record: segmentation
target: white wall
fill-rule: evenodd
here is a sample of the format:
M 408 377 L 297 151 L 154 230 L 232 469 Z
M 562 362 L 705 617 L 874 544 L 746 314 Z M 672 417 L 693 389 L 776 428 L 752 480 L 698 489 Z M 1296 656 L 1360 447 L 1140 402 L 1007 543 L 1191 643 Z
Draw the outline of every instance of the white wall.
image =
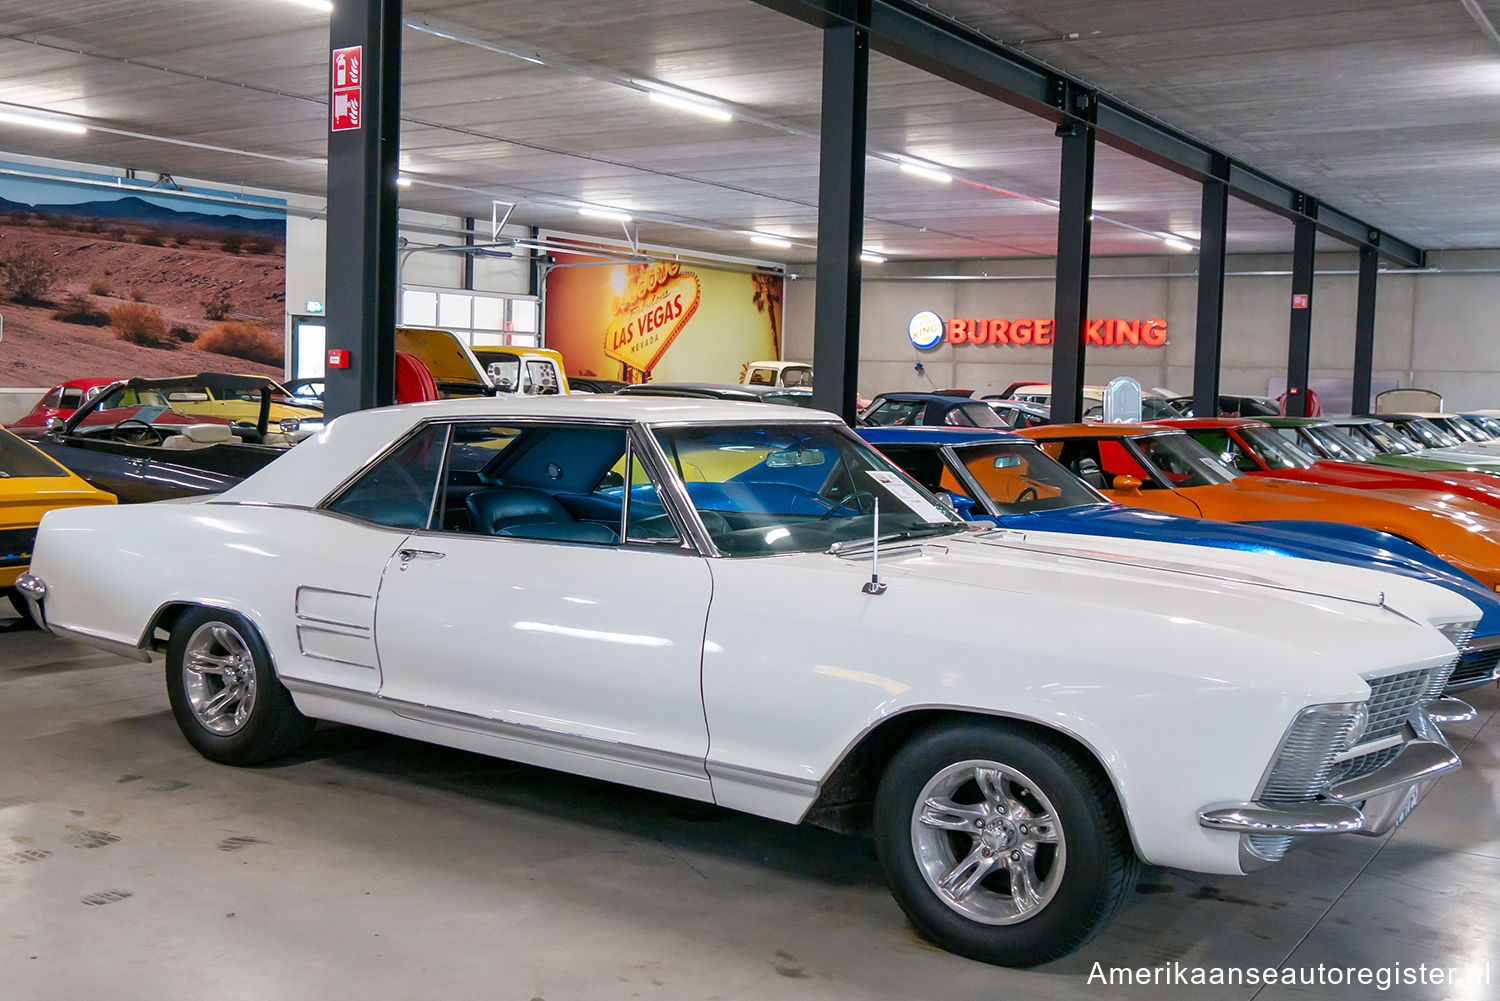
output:
M 863 288 L 859 390 L 867 397 L 883 390 L 959 387 L 996 392 L 1018 379 L 1050 380 L 1050 348 L 1001 345 L 946 345 L 919 352 L 906 336 L 911 315 L 926 308 L 944 317 L 1051 317 L 1054 291 L 1050 259 L 1010 262 L 976 261 L 868 268 Z M 1450 251 L 1430 254 L 1430 268 L 1450 273 L 1382 273 L 1378 279 L 1374 377 L 1438 390 L 1452 409 L 1500 407 L 1500 340 L 1493 336 L 1500 307 L 1500 251 Z M 1116 375 L 1132 375 L 1145 384 L 1191 392 L 1196 306 L 1195 258 L 1184 255 L 1154 258 L 1099 258 L 1091 262 L 1090 313 L 1094 317 L 1163 318 L 1168 322 L 1168 344 L 1160 348 L 1091 347 L 1086 356 L 1086 381 L 1101 383 Z M 1285 378 L 1290 306 L 1290 281 L 1289 272 L 1290 257 L 1257 255 L 1230 257 L 1226 276 L 1221 385 L 1229 393 L 1265 393 L 1273 380 Z M 1351 379 L 1358 257 L 1331 253 L 1318 258 L 1314 287 L 1310 379 Z M 815 279 L 804 275 L 787 283 L 784 301 L 786 358 L 811 358 Z M 922 279 L 922 275 L 968 275 L 990 280 Z

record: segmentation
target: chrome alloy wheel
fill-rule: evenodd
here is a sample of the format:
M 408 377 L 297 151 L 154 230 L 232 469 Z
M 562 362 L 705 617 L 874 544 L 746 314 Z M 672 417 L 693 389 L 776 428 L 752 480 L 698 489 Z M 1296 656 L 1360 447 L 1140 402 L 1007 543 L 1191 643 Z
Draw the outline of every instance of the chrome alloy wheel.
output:
M 929 888 L 949 907 L 970 920 L 991 925 L 1014 925 L 1035 916 L 1051 901 L 1061 883 L 1066 861 L 1066 842 L 1053 805 L 1030 778 L 1017 770 L 994 761 L 970 760 L 949 765 L 930 779 L 917 798 L 910 826 L 912 849 Z
M 185 646 L 183 661 L 183 683 L 188 702 L 197 721 L 213 733 L 223 736 L 232 735 L 242 729 L 251 716 L 256 696 L 256 677 L 254 659 L 246 640 L 235 628 L 222 622 L 209 622 L 198 627 L 190 636 Z

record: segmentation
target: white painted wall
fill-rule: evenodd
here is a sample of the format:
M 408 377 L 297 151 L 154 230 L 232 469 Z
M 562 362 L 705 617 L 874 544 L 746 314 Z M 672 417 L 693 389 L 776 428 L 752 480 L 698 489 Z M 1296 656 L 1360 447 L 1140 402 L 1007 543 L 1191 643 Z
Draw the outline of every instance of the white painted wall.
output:
M 989 393 L 1022 379 L 1050 381 L 1050 351 L 1047 347 L 944 345 L 924 352 L 912 347 L 905 330 L 912 314 L 928 308 L 945 317 L 1051 317 L 1054 291 L 1051 260 L 977 261 L 867 268 L 863 291 L 859 390 L 867 397 L 881 391 L 961 386 Z M 1451 251 L 1430 254 L 1430 267 L 1447 273 L 1381 273 L 1378 285 L 1374 377 L 1437 390 L 1451 409 L 1500 407 L 1500 339 L 1494 336 L 1500 314 L 1500 251 Z M 1196 305 L 1195 260 L 1188 256 L 1098 259 L 1091 263 L 1090 312 L 1094 317 L 1166 318 L 1169 341 L 1163 348 L 1092 347 L 1086 357 L 1086 381 L 1101 384 L 1116 375 L 1133 375 L 1145 385 L 1191 391 Z M 1285 375 L 1289 320 L 1290 275 L 1251 272 L 1289 272 L 1289 256 L 1232 256 L 1227 268 L 1221 385 L 1224 392 L 1261 394 Z M 1352 254 L 1319 255 L 1314 286 L 1310 379 L 1351 379 L 1358 259 Z M 807 275 L 787 282 L 785 297 L 785 357 L 803 359 L 812 357 L 814 279 Z M 921 275 L 987 276 L 992 280 L 909 279 Z M 1498 273 L 1461 273 L 1487 269 Z

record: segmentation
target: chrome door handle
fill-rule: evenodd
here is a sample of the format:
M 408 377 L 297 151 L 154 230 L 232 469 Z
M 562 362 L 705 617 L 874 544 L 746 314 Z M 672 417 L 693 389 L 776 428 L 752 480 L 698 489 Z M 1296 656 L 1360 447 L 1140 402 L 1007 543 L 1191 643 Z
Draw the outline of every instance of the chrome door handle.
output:
M 397 554 L 400 560 L 399 570 L 405 571 L 413 559 L 442 560 L 446 554 L 440 552 L 414 549 L 400 549 Z

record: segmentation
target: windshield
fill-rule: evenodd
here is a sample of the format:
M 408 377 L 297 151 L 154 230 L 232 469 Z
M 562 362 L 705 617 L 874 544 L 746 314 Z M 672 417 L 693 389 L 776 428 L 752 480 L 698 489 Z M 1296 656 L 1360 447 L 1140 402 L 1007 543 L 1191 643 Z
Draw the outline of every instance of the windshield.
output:
M 786 387 L 812 387 L 813 370 L 808 367 L 791 366 L 784 369 L 782 373 L 782 384 Z
M 1500 422 L 1493 417 L 1482 415 L 1470 415 L 1465 419 L 1482 431 L 1492 440 L 1500 437 Z
M 1185 433 L 1172 433 L 1159 435 L 1137 436 L 1130 439 L 1160 475 L 1176 488 L 1212 485 L 1230 482 L 1240 475 L 1225 466 L 1207 449 Z
M 1463 418 L 1455 416 L 1440 418 L 1435 418 L 1430 421 L 1459 439 L 1477 443 L 1482 443 L 1490 441 L 1490 436 Z
M 1325 455 L 1341 461 L 1367 461 L 1376 457 L 1378 453 L 1374 447 L 1353 437 L 1342 428 L 1331 425 L 1316 425 L 1304 427 L 1304 432 L 1320 446 Z
M 990 443 L 955 447 L 954 451 L 969 473 L 1002 515 L 1019 514 L 1070 507 L 1107 503 L 1107 499 L 1096 492 L 1036 446 L 1019 443 Z
M 1423 418 L 1414 418 L 1409 420 L 1394 423 L 1397 431 L 1415 443 L 1427 448 L 1454 447 L 1460 445 L 1460 441 Z
M 117 384 L 104 395 L 93 409 L 97 412 L 123 408 L 140 407 L 158 407 L 164 410 L 168 408 L 168 401 L 165 395 L 159 391 L 146 389 L 136 390 L 122 384 Z
M 67 475 L 64 468 L 39 451 L 6 431 L 0 430 L 0 479 L 28 477 L 62 477 Z
M 1240 429 L 1240 435 L 1261 459 L 1269 469 L 1287 469 L 1306 468 L 1315 462 L 1316 458 L 1284 438 L 1268 427 L 1245 427 Z
M 654 432 L 716 546 L 725 556 L 746 557 L 827 550 L 831 545 L 872 539 L 875 507 L 878 501 L 880 536 L 945 534 L 965 529 L 965 524 L 881 455 L 837 426 L 809 424 L 665 428 Z
M 1342 426 L 1341 429 L 1357 440 L 1367 442 L 1380 453 L 1401 455 L 1418 453 L 1420 449 L 1398 434 L 1392 426 L 1382 421 L 1376 422 L 1364 422 Z
M 812 394 L 803 392 L 772 392 L 764 395 L 761 399 L 765 403 L 795 406 L 809 408 L 813 408 Z

